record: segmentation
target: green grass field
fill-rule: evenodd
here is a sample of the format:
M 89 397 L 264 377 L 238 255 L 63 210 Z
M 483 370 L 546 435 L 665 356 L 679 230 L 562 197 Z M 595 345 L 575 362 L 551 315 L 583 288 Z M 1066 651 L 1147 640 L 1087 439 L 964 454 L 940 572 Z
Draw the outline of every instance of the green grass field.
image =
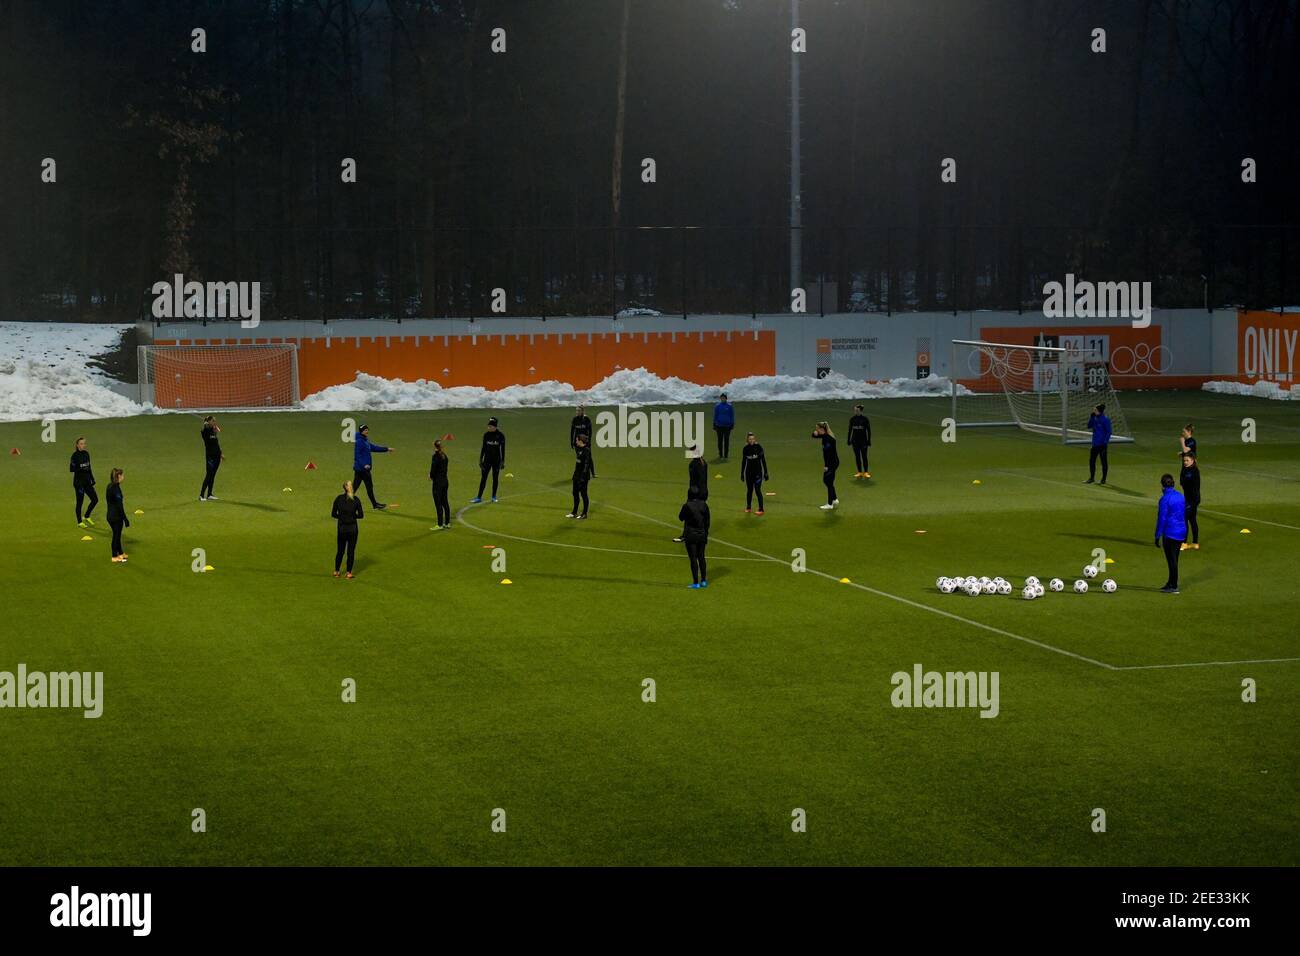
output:
M 568 410 L 503 411 L 510 453 L 500 504 L 465 508 L 475 489 L 482 411 L 367 414 L 373 440 L 399 449 L 376 459 L 377 493 L 396 507 L 363 520 L 356 581 L 334 580 L 331 501 L 352 466 L 336 414 L 225 414 L 218 502 L 198 503 L 202 448 L 194 416 L 59 423 L 57 444 L 41 444 L 39 423 L 0 425 L 3 488 L 9 538 L 0 556 L 5 608 L 0 669 L 104 671 L 104 716 L 92 721 L 70 710 L 0 710 L 0 864 L 1158 864 L 1300 864 L 1300 680 L 1296 555 L 1300 553 L 1300 417 L 1285 404 L 1201 394 L 1133 394 L 1123 398 L 1138 444 L 1112 447 L 1110 486 L 1085 486 L 1087 451 L 1009 429 L 960 432 L 955 445 L 939 441 L 942 400 L 873 401 L 873 481 L 853 481 L 851 453 L 842 448 L 839 512 L 825 514 L 813 420 L 848 421 L 849 405 L 740 405 L 738 428 L 758 431 L 772 469 L 766 517 L 744 515 L 738 459 L 711 468 L 711 588 L 694 592 L 675 530 L 687 472 L 680 450 L 597 449 L 591 520 L 569 522 Z M 1203 468 L 1202 550 L 1182 555 L 1183 594 L 1158 594 L 1166 569 L 1152 538 L 1159 474 L 1174 467 L 1179 426 L 1196 420 Z M 75 436 L 87 435 L 102 497 L 113 465 L 126 469 L 129 565 L 111 564 L 102 503 L 91 543 L 75 525 L 67 462 Z M 1000 672 L 1000 716 L 981 720 L 973 709 L 894 709 L 890 676 L 919 663 L 930 670 Z M 1076 578 L 1096 547 L 1106 549 L 1119 592 L 971 598 L 936 591 L 940 573 Z M 455 530 L 435 533 L 427 476 L 430 441 L 448 431 Z M 212 573 L 192 573 L 192 548 L 204 548 Z M 1241 442 L 1244 416 L 1258 421 L 1258 443 Z M 506 549 L 506 574 L 491 570 L 491 545 Z M 809 573 L 791 572 L 792 549 L 805 548 Z M 206 810 L 207 833 L 191 833 L 191 809 Z M 1258 703 L 1240 700 L 1245 677 L 1258 682 Z M 792 809 L 807 811 L 807 833 L 791 832 Z M 357 703 L 341 702 L 343 679 L 357 681 Z M 657 702 L 642 702 L 642 679 L 655 679 Z M 496 807 L 507 811 L 506 833 L 489 828 Z M 1107 812 L 1107 832 L 1091 832 L 1096 807 Z

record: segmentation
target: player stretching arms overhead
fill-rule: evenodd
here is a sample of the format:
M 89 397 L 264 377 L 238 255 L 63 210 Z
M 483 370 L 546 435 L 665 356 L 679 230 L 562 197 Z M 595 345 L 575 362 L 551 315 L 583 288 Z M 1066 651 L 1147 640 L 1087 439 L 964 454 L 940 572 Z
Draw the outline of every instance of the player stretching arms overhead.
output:
M 591 457 L 585 436 L 577 435 L 575 443 L 576 462 L 572 480 L 573 506 L 572 511 L 565 518 L 587 519 L 589 504 L 588 493 L 588 482 L 591 476 Z M 579 514 L 578 507 L 580 497 L 582 504 L 582 509 Z
M 820 506 L 821 510 L 832 510 L 839 504 L 834 484 L 836 471 L 839 465 L 835 438 L 828 423 L 823 421 L 817 424 L 812 434 L 813 438 L 820 439 L 823 453 L 823 482 L 826 486 L 828 503 Z
M 203 426 L 201 433 L 205 449 L 204 453 L 206 470 L 199 497 L 199 501 L 218 500 L 213 493 L 215 476 L 220 465 L 224 460 L 218 437 L 221 429 L 214 416 L 208 415 L 203 420 Z
M 497 417 L 489 417 L 488 428 L 484 435 L 479 459 L 481 478 L 478 492 L 472 503 L 481 503 L 488 476 L 491 472 L 492 480 L 491 501 L 497 503 L 499 473 L 505 462 L 506 446 L 504 433 L 499 430 Z
M 76 514 L 78 526 L 84 528 L 94 526 L 91 514 L 98 502 L 98 496 L 94 488 L 95 480 L 92 472 L 90 455 L 86 448 L 86 440 L 80 436 L 75 443 L 75 449 L 70 460 L 69 470 L 73 475 L 73 486 L 76 498 Z M 84 498 L 90 499 L 83 517 L 82 509 Z
M 757 441 L 753 432 L 747 432 L 746 443 L 742 448 L 741 479 L 746 488 L 746 504 L 745 513 L 750 513 L 752 509 L 759 516 L 764 515 L 764 505 L 762 483 L 769 480 L 767 465 L 763 448 Z M 757 508 L 753 508 L 753 498 L 757 496 Z
M 855 413 L 850 419 L 848 439 L 855 456 L 855 478 L 870 478 L 868 454 L 871 443 L 871 427 L 869 419 L 864 413 L 864 405 L 854 405 Z
M 593 430 L 592 420 L 585 414 L 585 406 L 579 405 L 576 410 L 576 414 L 572 420 L 570 432 L 570 447 L 576 450 L 576 440 L 579 435 L 585 437 L 589 460 L 591 454 Z M 594 470 L 594 460 L 591 460 L 590 473 L 591 478 L 597 477 Z
M 395 448 L 379 445 L 371 442 L 368 435 L 368 424 L 362 424 L 355 437 L 353 487 L 364 485 L 372 507 L 379 511 L 387 508 L 387 504 L 378 502 L 374 496 L 372 473 L 372 453 L 381 453 L 394 452 Z

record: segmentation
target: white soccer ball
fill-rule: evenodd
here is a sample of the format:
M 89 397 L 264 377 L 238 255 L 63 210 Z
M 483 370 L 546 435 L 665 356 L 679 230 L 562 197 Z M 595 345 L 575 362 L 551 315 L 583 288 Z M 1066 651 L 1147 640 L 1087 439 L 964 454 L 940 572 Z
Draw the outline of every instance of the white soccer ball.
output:
M 1059 578 L 1053 578 L 1049 583 L 1049 588 L 1054 592 L 1061 592 L 1064 588 L 1064 582 Z
M 1117 589 L 1117 583 L 1112 579 L 1107 578 L 1103 583 L 1102 588 L 1105 593 L 1114 593 Z
M 1012 586 L 1009 581 L 1002 580 L 997 585 L 997 593 L 1001 595 L 1010 595 L 1013 590 Z
M 994 581 L 986 579 L 981 582 L 981 589 L 984 594 L 996 594 L 998 586 Z
M 936 589 L 941 589 L 944 581 L 948 578 L 941 576 L 936 579 L 935 584 Z
M 1089 579 L 1095 578 L 1098 573 L 1097 568 L 1093 565 L 1090 564 L 1083 567 L 1082 572 L 1085 577 Z
M 951 579 L 943 578 L 939 586 L 939 589 L 942 593 L 949 594 L 953 593 L 958 588 Z
M 1032 585 L 1036 586 L 1040 584 L 1039 580 L 1036 576 L 1032 576 L 1032 575 L 1026 578 L 1026 585 Z
M 1036 599 L 1039 595 L 1037 589 L 1032 586 L 1027 584 L 1022 591 L 1023 599 L 1030 600 Z
M 1034 586 L 1034 588 L 1038 596 L 1044 596 L 1046 592 L 1044 587 L 1041 583 Z
M 965 593 L 970 596 L 977 596 L 981 594 L 982 589 L 977 580 L 973 580 L 968 578 L 966 586 L 964 588 Z
M 1078 579 L 1074 583 L 1073 587 L 1075 592 L 1080 594 L 1088 592 L 1089 587 L 1088 582 L 1082 579 Z
M 1001 585 L 1006 579 L 1000 576 L 996 576 L 992 579 L 994 584 Z
M 982 587 L 992 582 L 992 579 L 986 576 L 981 576 L 977 579 Z

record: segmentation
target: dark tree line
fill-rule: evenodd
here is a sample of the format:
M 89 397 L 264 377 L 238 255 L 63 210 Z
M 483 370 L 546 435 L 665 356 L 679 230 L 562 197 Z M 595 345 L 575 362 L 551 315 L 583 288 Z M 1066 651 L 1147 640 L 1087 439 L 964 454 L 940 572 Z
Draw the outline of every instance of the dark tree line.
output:
M 1069 271 L 1093 279 L 1153 280 L 1160 305 L 1215 303 L 1273 306 L 1300 292 L 1299 197 L 1300 14 L 1295 0 L 801 0 L 809 51 L 802 55 L 804 275 L 790 281 L 788 229 L 790 10 L 783 0 L 0 0 L 0 318 L 134 318 L 147 308 L 151 283 L 180 271 L 189 279 L 262 280 L 267 316 L 316 317 L 485 315 L 490 289 L 505 287 L 513 314 L 600 314 L 631 305 L 673 311 L 785 311 L 792 283 L 835 290 L 825 309 L 1032 308 L 1043 282 Z M 957 160 L 957 183 L 939 181 L 943 158 Z M 357 160 L 357 183 L 340 182 L 343 158 Z M 1091 52 L 1093 27 L 1106 29 L 1107 53 Z M 44 158 L 57 161 L 57 183 L 40 181 Z M 1257 162 L 1258 182 L 1241 182 L 1243 158 Z M 643 158 L 656 160 L 657 183 L 641 182 Z M 191 52 L 193 29 L 206 30 L 206 53 Z M 506 53 L 492 52 L 493 29 L 505 30 Z

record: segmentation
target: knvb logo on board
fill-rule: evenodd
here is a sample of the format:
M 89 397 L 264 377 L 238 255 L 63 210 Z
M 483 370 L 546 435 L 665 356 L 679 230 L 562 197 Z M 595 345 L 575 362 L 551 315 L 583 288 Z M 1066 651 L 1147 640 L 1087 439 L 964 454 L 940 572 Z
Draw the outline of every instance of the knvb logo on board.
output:
M 256 328 L 260 323 L 260 305 L 261 297 L 260 282 L 211 282 L 185 281 L 183 274 L 175 274 L 171 282 L 164 280 L 155 283 L 151 290 L 155 296 L 151 312 L 156 319 L 200 318 L 208 319 L 240 318 L 241 327 L 247 329 Z
M 701 444 L 704 437 L 704 412 L 675 412 L 629 410 L 627 405 L 619 405 L 618 412 L 602 411 L 596 415 L 594 442 L 598 448 L 690 448 Z

